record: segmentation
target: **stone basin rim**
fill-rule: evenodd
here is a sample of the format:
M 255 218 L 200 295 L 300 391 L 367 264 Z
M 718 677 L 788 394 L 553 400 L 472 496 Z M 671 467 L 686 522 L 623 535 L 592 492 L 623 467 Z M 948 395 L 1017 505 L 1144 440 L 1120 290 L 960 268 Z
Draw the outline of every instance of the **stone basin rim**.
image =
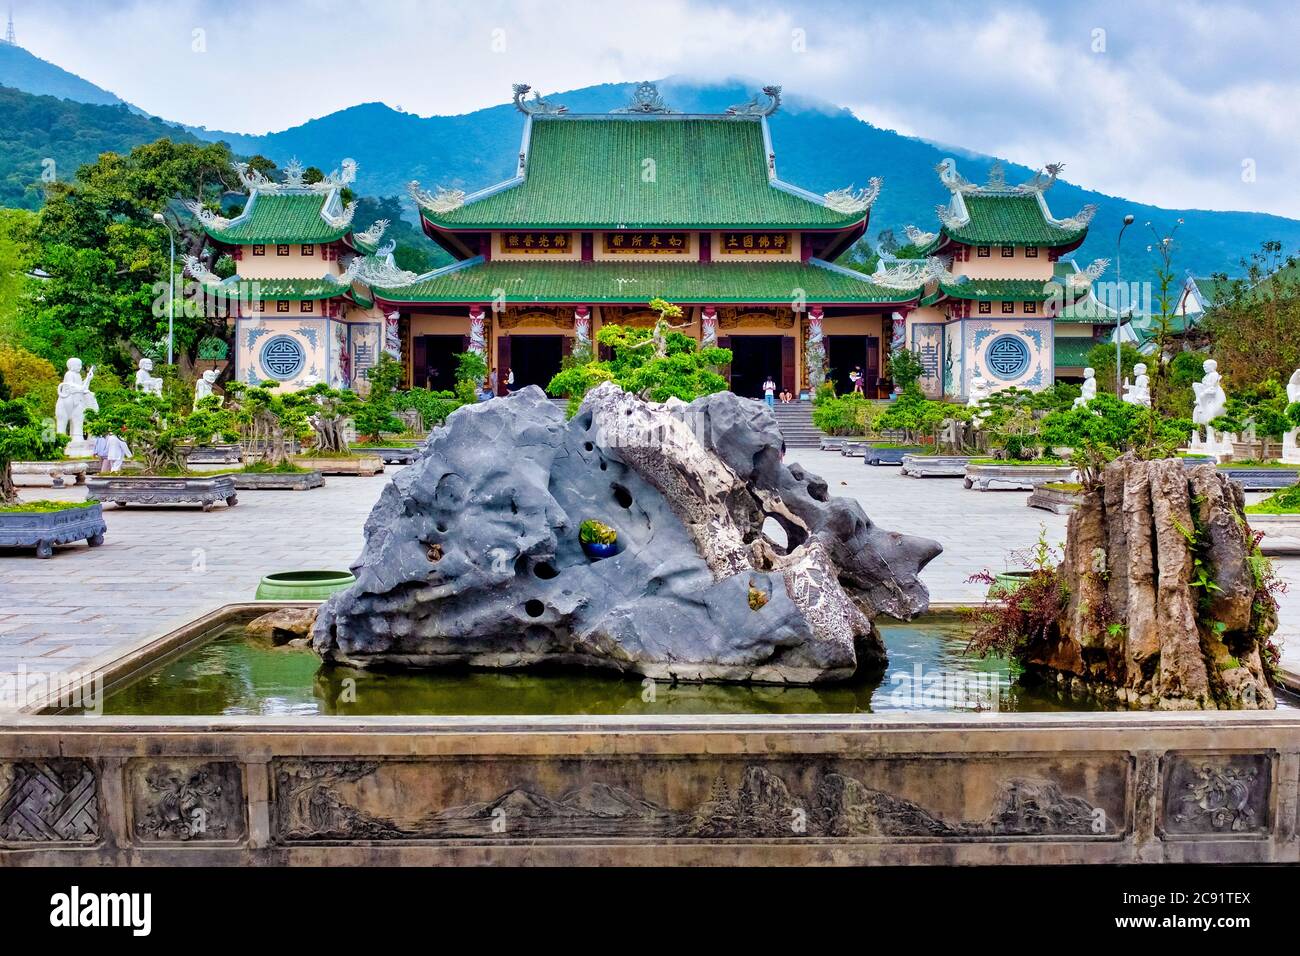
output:
M 1152 728 L 1213 726 L 1215 721 L 1230 720 L 1233 726 L 1293 726 L 1300 734 L 1300 710 L 1252 711 L 1125 711 L 993 713 L 977 714 L 902 712 L 873 714 L 695 715 L 555 715 L 445 716 L 409 715 L 360 717 L 316 715 L 306 718 L 243 716 L 100 715 L 95 717 L 41 713 L 54 705 L 48 698 L 12 712 L 0 710 L 0 729 L 91 731 L 95 729 L 127 733 L 135 729 L 161 730 L 168 728 L 236 733 L 244 730 L 372 734 L 391 730 L 398 733 L 447 732 L 554 732 L 558 730 L 625 732 L 642 730 L 685 731 L 724 729 L 764 729 L 776 732 L 836 729 L 923 729 L 927 726 L 977 729 L 1115 725 L 1130 729 L 1149 723 Z M 222 605 L 163 635 L 87 663 L 81 673 L 102 673 L 105 695 L 137 677 L 141 671 L 208 641 L 214 628 L 235 618 L 253 616 L 285 607 L 318 607 L 323 601 L 252 600 Z M 932 602 L 928 614 L 952 614 L 973 606 L 972 602 Z M 1300 695 L 1300 674 L 1283 671 L 1283 684 L 1287 692 Z

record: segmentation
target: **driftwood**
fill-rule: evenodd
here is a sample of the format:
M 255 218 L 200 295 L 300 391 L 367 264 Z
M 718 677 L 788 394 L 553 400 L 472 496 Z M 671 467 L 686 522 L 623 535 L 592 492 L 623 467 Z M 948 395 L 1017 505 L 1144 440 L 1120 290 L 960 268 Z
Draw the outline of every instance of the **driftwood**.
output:
M 1276 603 L 1268 590 L 1267 573 L 1246 520 L 1242 490 L 1210 465 L 1188 469 L 1177 459 L 1142 461 L 1128 456 L 1105 467 L 1101 482 L 1087 493 L 1070 517 L 1061 579 L 1070 592 L 1056 639 L 1029 650 L 1025 663 L 1062 681 L 1111 692 L 1129 704 L 1164 709 L 1272 709 L 1276 704 L 1266 676 L 1263 651 L 1277 626 Z

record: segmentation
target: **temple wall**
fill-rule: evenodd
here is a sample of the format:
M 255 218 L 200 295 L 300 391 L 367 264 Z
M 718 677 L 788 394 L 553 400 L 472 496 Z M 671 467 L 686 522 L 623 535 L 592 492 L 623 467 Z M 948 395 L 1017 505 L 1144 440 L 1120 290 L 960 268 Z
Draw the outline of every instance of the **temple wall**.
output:
M 1000 246 L 995 245 L 990 248 L 989 258 L 980 258 L 972 248 L 970 258 L 964 261 L 954 261 L 950 270 L 957 275 L 967 275 L 979 278 L 1034 279 L 1050 280 L 1054 274 L 1054 265 L 1045 248 L 1040 248 L 1037 258 L 1026 257 L 1024 248 L 1014 247 L 1014 256 L 1004 259 Z
M 383 318 L 378 309 L 363 310 L 355 309 L 344 318 L 328 318 L 320 316 L 268 315 L 262 318 L 240 318 L 235 322 L 235 380 L 249 384 L 260 384 L 279 390 L 299 390 L 321 381 L 337 388 L 364 388 L 364 372 L 377 358 L 382 341 Z
M 505 261 L 539 261 L 548 262 L 581 260 L 581 234 L 577 232 L 561 232 L 565 237 L 566 247 L 561 252 L 553 248 L 546 252 L 530 251 L 521 251 L 509 243 L 510 235 L 526 235 L 523 230 L 512 232 L 497 232 L 492 235 L 492 256 L 494 260 L 499 259 Z M 554 231 L 547 231 L 547 236 L 554 235 Z
M 293 244 L 289 246 L 290 256 L 277 256 L 275 244 L 267 244 L 265 256 L 253 256 L 251 246 L 242 246 L 242 258 L 236 262 L 237 275 L 244 280 L 266 279 L 311 278 L 323 277 L 327 274 L 338 275 L 342 273 L 342 266 L 338 258 L 326 261 L 322 258 L 320 245 L 314 246 L 314 254 L 310 256 L 301 255 L 301 245 Z
M 989 381 L 995 390 L 1012 386 L 1036 391 L 1054 384 L 1053 322 L 1049 319 L 972 317 L 961 320 L 944 331 L 950 336 L 956 335 L 956 350 L 961 353 L 960 368 L 953 370 L 947 391 L 959 399 L 968 399 L 972 382 L 977 379 Z

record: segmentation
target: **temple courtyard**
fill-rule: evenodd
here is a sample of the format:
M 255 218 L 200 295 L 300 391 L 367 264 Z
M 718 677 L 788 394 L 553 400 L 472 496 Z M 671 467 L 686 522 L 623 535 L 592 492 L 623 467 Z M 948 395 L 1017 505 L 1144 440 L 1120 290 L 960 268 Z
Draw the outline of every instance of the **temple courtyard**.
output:
M 105 544 L 96 550 L 80 545 L 57 549 L 54 558 L 42 561 L 25 552 L 10 551 L 0 563 L 0 671 L 89 671 L 223 604 L 250 600 L 264 573 L 309 568 L 347 568 L 361 552 L 363 524 L 382 488 L 398 468 L 390 465 L 386 474 L 367 478 L 335 477 L 311 492 L 242 491 L 237 506 L 203 513 L 196 508 L 104 507 L 108 530 Z M 828 480 L 832 494 L 854 496 L 877 524 L 940 540 L 945 550 L 923 573 L 934 603 L 959 604 L 981 600 L 985 588 L 967 578 L 984 567 L 996 571 L 1011 567 L 1009 553 L 1033 546 L 1044 527 L 1051 543 L 1063 541 L 1067 518 L 1025 506 L 1027 491 L 967 491 L 957 479 L 906 479 L 896 468 L 864 466 L 862 460 L 830 452 L 799 450 L 788 457 Z M 1282 597 L 1281 628 L 1286 669 L 1300 674 L 1300 541 L 1277 542 L 1293 553 L 1274 558 L 1289 589 Z M 24 489 L 24 497 L 82 498 L 82 488 Z

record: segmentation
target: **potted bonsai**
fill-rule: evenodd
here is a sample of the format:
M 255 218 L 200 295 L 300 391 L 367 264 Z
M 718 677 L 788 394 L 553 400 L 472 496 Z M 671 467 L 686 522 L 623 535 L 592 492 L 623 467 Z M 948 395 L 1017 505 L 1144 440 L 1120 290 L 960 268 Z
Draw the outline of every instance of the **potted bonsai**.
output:
M 382 352 L 378 361 L 365 373 L 369 388 L 364 399 L 359 402 L 353 417 L 359 440 L 351 443 L 350 450 L 355 454 L 379 456 L 386 463 L 410 463 L 417 455 L 416 441 L 412 439 L 394 441 L 384 436 L 404 433 L 407 425 L 395 415 L 395 390 L 404 374 L 404 366 L 386 352 Z
M 381 457 L 370 453 L 356 454 L 351 449 L 347 434 L 348 425 L 362 405 L 361 399 L 349 390 L 339 390 L 320 383 L 308 389 L 283 396 L 283 400 L 301 411 L 310 428 L 310 448 L 292 459 L 295 464 L 330 475 L 348 475 L 369 476 L 383 471 L 384 463 Z
M 114 502 L 120 509 L 130 504 L 197 504 L 206 512 L 221 500 L 231 507 L 238 503 L 232 475 L 228 472 L 202 473 L 189 471 L 186 455 L 188 442 L 209 440 L 214 434 L 233 435 L 228 413 L 217 407 L 214 399 L 204 400 L 188 417 L 183 414 L 164 390 L 163 397 L 143 392 L 128 393 L 108 408 L 92 414 L 87 430 L 94 435 L 118 434 L 131 449 L 137 466 L 126 466 L 118 473 L 101 473 L 87 480 L 88 500 Z
M 871 442 L 864 449 L 864 463 L 870 465 L 901 465 L 905 456 L 924 452 L 919 436 L 935 431 L 942 419 L 943 404 L 927 400 L 918 382 L 924 369 L 916 355 L 905 349 L 894 354 L 890 361 L 891 376 L 901 391 L 874 423 L 879 432 L 901 432 L 902 442 Z
M 298 465 L 293 459 L 298 441 L 311 433 L 304 407 L 267 387 L 232 382 L 227 387 L 224 411 L 237 434 L 241 469 L 232 476 L 238 490 L 307 490 L 325 485 L 320 471 Z M 213 397 L 200 400 L 200 408 L 216 401 Z
M 579 533 L 579 539 L 584 553 L 590 558 L 597 560 L 609 557 L 617 553 L 617 530 L 599 520 L 587 519 L 581 522 Z
M 68 544 L 83 539 L 92 547 L 102 544 L 106 530 L 99 502 L 72 502 L 43 500 L 19 502 L 12 474 L 12 461 L 46 457 L 60 452 L 67 438 L 54 434 L 42 426 L 26 402 L 2 397 L 8 394 L 0 379 L 0 548 L 34 548 L 38 557 L 51 558 L 54 545 Z

